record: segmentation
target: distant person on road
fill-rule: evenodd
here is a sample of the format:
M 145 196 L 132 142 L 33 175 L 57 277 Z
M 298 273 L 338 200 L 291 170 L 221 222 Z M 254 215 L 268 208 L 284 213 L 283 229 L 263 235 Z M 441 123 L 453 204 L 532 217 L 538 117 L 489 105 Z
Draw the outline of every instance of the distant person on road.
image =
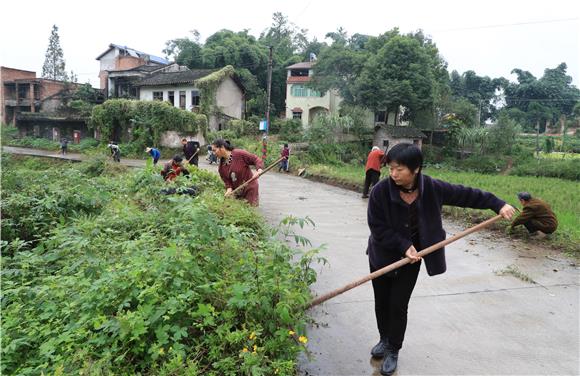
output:
M 286 172 L 290 171 L 289 170 L 289 159 L 290 151 L 289 147 L 287 143 L 285 143 L 282 148 L 280 156 L 284 158 L 280 162 L 279 168 L 279 172 L 283 170 Z
M 200 143 L 197 141 L 189 141 L 184 137 L 181 142 L 183 146 L 183 153 L 187 162 L 191 165 L 198 166 L 199 153 L 200 147 Z
M 165 181 L 172 181 L 176 179 L 180 175 L 189 175 L 189 171 L 183 166 L 183 159 L 180 155 L 175 155 L 171 160 L 165 163 L 164 167 L 160 173 Z
M 257 174 L 262 172 L 263 166 L 262 160 L 255 155 L 241 149 L 235 149 L 228 140 L 218 139 L 212 143 L 212 152 L 219 158 L 218 171 L 222 180 L 223 180 L 226 188 L 225 197 L 231 196 L 232 191 L 252 178 Z M 259 206 L 259 185 L 257 179 L 247 185 L 236 197 L 241 198 L 245 200 L 253 206 Z M 256 166 L 256 173 L 251 170 L 250 166 Z
M 67 153 L 68 142 L 69 142 L 67 138 L 62 138 L 60 143 L 61 153 L 62 155 L 66 155 Z
M 515 209 L 491 193 L 438 180 L 421 173 L 423 158 L 421 151 L 417 146 L 407 143 L 401 143 L 394 146 L 387 154 L 385 160 L 389 167 L 390 177 L 379 182 L 371 191 L 367 215 L 370 234 L 367 250 L 371 273 L 405 257 L 409 259 L 410 263 L 398 269 L 372 280 L 375 303 L 375 312 L 380 339 L 370 352 L 373 357 L 384 358 L 380 371 L 382 375 L 391 375 L 396 371 L 399 351 L 402 347 L 407 324 L 407 311 L 410 298 L 416 283 L 421 263 L 417 250 L 424 249 L 445 239 L 445 232 L 442 225 L 441 210 L 443 205 L 447 205 L 480 209 L 490 209 L 508 219 L 513 216 Z M 444 273 L 446 269 L 444 248 L 425 256 L 426 270 L 430 276 Z
M 111 140 L 107 147 L 110 149 L 111 155 L 114 161 L 119 162 L 120 162 L 120 149 L 117 143 Z
M 530 193 L 526 192 L 519 192 L 517 196 L 523 208 L 521 213 L 511 224 L 509 230 L 511 231 L 515 226 L 523 225 L 528 231 L 531 234 L 542 236 L 555 232 L 558 226 L 558 222 L 556 217 L 549 204 L 540 199 L 532 197 Z
M 363 190 L 362 198 L 368 198 L 369 189 L 377 184 L 380 178 L 380 171 L 382 163 L 385 154 L 378 146 L 373 146 L 372 150 L 368 155 L 366 164 L 365 169 L 365 180 Z
M 159 159 L 161 155 L 161 154 L 159 150 L 155 148 L 147 147 L 146 150 L 147 153 L 152 157 L 154 166 L 157 165 Z

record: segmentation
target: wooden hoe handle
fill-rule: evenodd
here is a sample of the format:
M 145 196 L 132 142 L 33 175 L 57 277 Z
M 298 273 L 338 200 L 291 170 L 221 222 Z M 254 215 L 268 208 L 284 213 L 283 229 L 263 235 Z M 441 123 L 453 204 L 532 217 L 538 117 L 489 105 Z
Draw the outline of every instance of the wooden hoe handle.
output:
M 255 180 L 259 178 L 259 177 L 267 172 L 277 165 L 281 160 L 285 158 L 286 157 L 280 157 L 279 159 L 274 162 L 269 166 L 266 168 L 262 170 L 262 172 L 257 174 L 232 191 L 230 194 L 232 196 L 237 192 L 241 190 L 250 183 Z
M 406 256 L 405 258 L 386 266 L 358 280 L 352 282 L 340 288 L 318 297 L 309 303 L 308 308 L 310 308 L 330 299 L 347 291 L 396 269 L 409 263 L 410 261 Z M 435 244 L 418 252 L 418 256 L 423 257 L 465 236 L 482 229 L 488 226 L 502 218 L 500 214 L 479 224 L 465 230 L 449 238 Z

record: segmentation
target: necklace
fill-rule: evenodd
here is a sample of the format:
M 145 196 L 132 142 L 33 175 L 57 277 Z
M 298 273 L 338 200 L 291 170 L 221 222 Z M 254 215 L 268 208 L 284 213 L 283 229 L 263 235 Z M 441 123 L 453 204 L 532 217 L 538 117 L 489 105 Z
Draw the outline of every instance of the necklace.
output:
M 408 188 L 406 188 L 401 186 L 397 186 L 397 187 L 401 192 L 406 193 L 412 193 L 416 191 L 417 190 L 417 186 L 416 184 L 412 186 L 414 187 Z
M 417 185 L 418 180 L 416 177 L 413 184 L 414 185 L 410 188 L 406 188 L 400 185 L 397 185 L 393 180 L 394 185 L 396 186 L 398 190 L 404 193 L 412 193 L 416 191 L 418 187 L 418 183 Z

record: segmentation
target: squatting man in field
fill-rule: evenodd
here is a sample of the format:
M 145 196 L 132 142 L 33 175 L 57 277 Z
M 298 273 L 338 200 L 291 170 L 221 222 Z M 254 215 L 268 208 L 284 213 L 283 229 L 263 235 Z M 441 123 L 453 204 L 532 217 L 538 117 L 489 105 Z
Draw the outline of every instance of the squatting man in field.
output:
M 531 235 L 544 236 L 552 233 L 557 229 L 558 223 L 556 216 L 548 204 L 540 199 L 532 197 L 530 193 L 526 192 L 519 192 L 517 196 L 523 208 L 522 212 L 511 224 L 509 230 L 511 232 L 515 226 L 523 225 Z

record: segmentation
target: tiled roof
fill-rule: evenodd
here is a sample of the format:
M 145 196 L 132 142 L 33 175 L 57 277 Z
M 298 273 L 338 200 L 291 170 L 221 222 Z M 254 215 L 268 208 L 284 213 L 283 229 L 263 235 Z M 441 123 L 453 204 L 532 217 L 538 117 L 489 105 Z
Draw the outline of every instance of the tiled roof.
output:
M 153 65 L 143 65 L 128 69 L 118 70 L 110 70 L 107 72 L 112 73 L 116 73 L 120 72 L 123 73 L 130 72 L 134 72 L 151 73 L 157 70 L 167 67 L 163 65 L 155 64 Z
M 316 63 L 314 62 L 301 62 L 294 64 L 287 67 L 285 68 L 288 69 L 309 69 Z
M 395 138 L 426 138 L 425 134 L 424 134 L 418 129 L 413 127 L 407 126 L 394 126 L 380 125 L 375 127 L 375 131 L 381 128 L 385 129 L 387 134 Z
M 96 60 L 98 60 L 107 53 L 113 48 L 117 48 L 117 49 L 125 51 L 131 56 L 142 58 L 148 56 L 150 61 L 160 64 L 166 65 L 170 63 L 167 59 L 139 51 L 126 46 L 123 46 L 111 43 L 108 49 L 97 57 Z
M 217 71 L 219 69 L 195 69 L 191 70 L 174 72 L 160 72 L 151 76 L 140 81 L 135 85 L 139 86 L 153 86 L 168 85 L 192 83 L 198 79 L 206 76 L 213 72 Z

